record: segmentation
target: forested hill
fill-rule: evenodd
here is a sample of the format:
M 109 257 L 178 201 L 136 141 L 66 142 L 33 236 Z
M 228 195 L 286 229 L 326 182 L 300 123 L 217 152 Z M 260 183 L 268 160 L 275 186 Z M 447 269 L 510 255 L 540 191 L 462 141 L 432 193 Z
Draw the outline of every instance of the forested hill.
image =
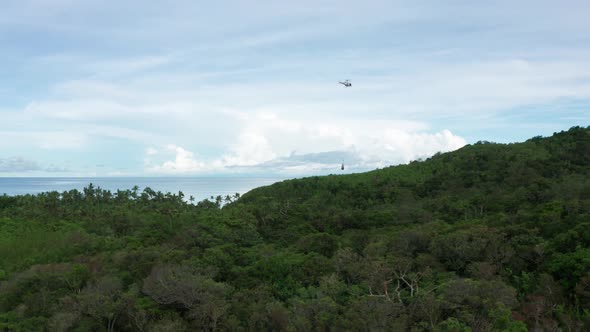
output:
M 590 331 L 590 128 L 575 127 L 547 138 L 535 137 L 525 142 L 507 145 L 482 142 L 423 161 L 362 173 L 290 180 L 254 190 L 243 196 L 188 204 L 181 193 L 162 193 L 148 189 L 111 192 L 90 186 L 81 191 L 9 197 L 0 195 L 0 331 L 426 331 Z
M 345 230 L 426 223 L 440 221 L 453 224 L 471 221 L 487 225 L 528 224 L 539 229 L 545 235 L 550 236 L 557 224 L 537 222 L 558 211 L 560 219 L 571 212 L 576 212 L 581 202 L 590 197 L 590 128 L 575 127 L 547 138 L 536 137 L 522 143 L 499 144 L 482 141 L 448 153 L 439 153 L 425 161 L 416 161 L 406 165 L 394 166 L 365 173 L 348 175 L 336 175 L 289 180 L 253 190 L 245 195 L 237 204 L 242 209 L 252 212 L 258 220 L 267 224 L 268 239 L 298 237 L 298 232 L 288 227 L 302 228 L 310 227 L 315 231 L 339 234 Z M 564 219 L 558 224 L 563 226 Z

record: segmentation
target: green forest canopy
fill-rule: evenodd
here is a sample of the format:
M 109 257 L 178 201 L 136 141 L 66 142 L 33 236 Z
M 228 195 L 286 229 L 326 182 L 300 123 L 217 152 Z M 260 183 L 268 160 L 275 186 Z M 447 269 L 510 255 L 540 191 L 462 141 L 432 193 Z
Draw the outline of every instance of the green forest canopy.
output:
M 463 331 L 590 330 L 590 128 L 575 127 L 547 138 L 536 137 L 522 143 L 504 144 L 480 142 L 449 153 L 438 153 L 428 160 L 357 174 L 286 180 L 245 194 L 187 204 L 182 193 L 161 193 L 148 188 L 110 192 L 90 185 L 82 191 L 50 192 L 36 195 L 0 196 L 0 330 L 9 331 L 387 331 Z

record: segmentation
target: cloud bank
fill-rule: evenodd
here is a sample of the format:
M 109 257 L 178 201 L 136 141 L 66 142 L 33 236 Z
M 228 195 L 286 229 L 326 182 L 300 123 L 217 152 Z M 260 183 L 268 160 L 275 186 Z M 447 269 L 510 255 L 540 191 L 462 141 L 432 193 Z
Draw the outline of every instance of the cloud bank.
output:
M 425 125 L 413 122 L 350 120 L 316 121 L 312 123 L 303 120 L 285 119 L 274 113 L 262 112 L 252 116 L 236 115 L 240 122 L 240 129 L 236 140 L 229 145 L 225 154 L 211 158 L 197 157 L 193 152 L 176 145 L 169 145 L 160 151 L 153 147 L 147 149 L 145 165 L 147 170 L 152 173 L 175 174 L 209 172 L 250 172 L 306 174 L 334 172 L 340 168 L 341 163 L 345 163 L 347 171 L 364 171 L 369 169 L 407 162 L 432 155 L 437 152 L 445 152 L 457 149 L 465 145 L 465 140 L 447 130 L 431 133 Z M 164 161 L 157 161 L 156 156 L 163 157 Z

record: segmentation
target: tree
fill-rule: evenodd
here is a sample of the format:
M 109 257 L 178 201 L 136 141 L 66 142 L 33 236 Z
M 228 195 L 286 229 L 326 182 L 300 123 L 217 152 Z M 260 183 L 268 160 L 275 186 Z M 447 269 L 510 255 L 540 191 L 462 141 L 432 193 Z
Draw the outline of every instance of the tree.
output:
M 473 330 L 493 330 L 498 318 L 492 314 L 498 310 L 512 309 L 518 304 L 516 297 L 516 290 L 509 286 L 498 280 L 486 281 L 479 281 L 468 279 L 458 279 L 449 282 L 443 291 L 444 298 L 446 305 L 445 310 L 450 310 L 453 316 L 468 324 Z
M 112 276 L 105 276 L 83 289 L 77 297 L 79 311 L 96 319 L 101 320 L 106 320 L 107 326 L 107 331 L 112 332 L 119 316 L 123 308 L 121 299 L 122 291 L 122 284 L 120 279 Z
M 401 303 L 393 303 L 383 298 L 365 296 L 354 299 L 346 309 L 344 316 L 344 321 L 342 328 L 347 330 L 364 331 L 403 331 L 408 330 L 409 321 L 406 308 Z
M 156 302 L 161 304 L 188 311 L 188 317 L 193 320 L 196 324 L 205 330 L 216 331 L 220 318 L 224 315 L 228 308 L 225 298 L 231 287 L 223 283 L 216 282 L 209 277 L 193 269 L 183 266 L 164 264 L 154 266 L 150 274 L 144 281 L 143 292 L 150 296 Z

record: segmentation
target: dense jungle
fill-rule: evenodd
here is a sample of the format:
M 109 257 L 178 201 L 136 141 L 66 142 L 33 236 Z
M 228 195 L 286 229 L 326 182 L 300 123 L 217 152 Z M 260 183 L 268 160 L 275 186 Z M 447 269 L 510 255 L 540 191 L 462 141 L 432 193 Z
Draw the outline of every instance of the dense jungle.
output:
M 215 198 L 198 202 L 179 193 L 162 193 L 149 188 L 107 191 L 90 184 L 83 190 L 0 197 L 0 331 L 528 331 L 590 331 L 590 127 L 575 127 L 548 137 L 535 137 L 521 143 L 502 144 L 480 141 L 453 152 L 437 154 L 428 159 L 357 174 L 310 177 L 283 181 L 239 195 Z

